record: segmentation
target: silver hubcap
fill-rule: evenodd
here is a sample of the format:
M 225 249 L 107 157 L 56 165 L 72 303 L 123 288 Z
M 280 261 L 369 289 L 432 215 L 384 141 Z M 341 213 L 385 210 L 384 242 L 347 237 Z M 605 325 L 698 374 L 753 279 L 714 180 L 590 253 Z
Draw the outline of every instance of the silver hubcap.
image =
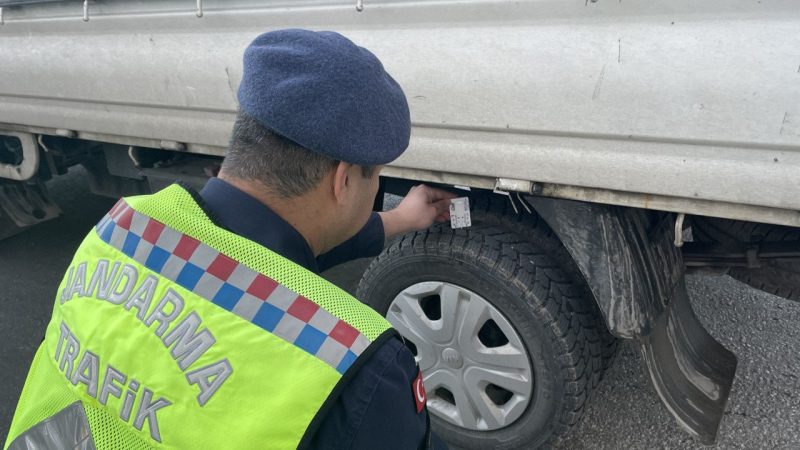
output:
M 387 318 L 403 337 L 413 344 L 416 359 L 424 375 L 424 381 L 428 397 L 428 409 L 438 417 L 464 428 L 483 431 L 499 429 L 509 425 L 521 416 L 531 401 L 533 382 L 533 371 L 526 351 L 519 336 L 507 319 L 484 298 L 465 288 L 448 283 L 435 281 L 415 284 L 401 292 L 390 305 Z

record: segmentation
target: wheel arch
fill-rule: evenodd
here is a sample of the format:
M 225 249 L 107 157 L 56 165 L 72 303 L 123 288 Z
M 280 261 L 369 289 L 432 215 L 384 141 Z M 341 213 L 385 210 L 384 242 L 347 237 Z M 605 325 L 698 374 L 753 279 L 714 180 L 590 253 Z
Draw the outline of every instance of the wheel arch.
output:
M 559 237 L 581 270 L 594 295 L 611 333 L 618 337 L 636 340 L 652 384 L 665 406 L 683 428 L 707 445 L 715 442 L 733 381 L 737 363 L 736 357 L 709 334 L 693 313 L 685 284 L 683 259 L 680 249 L 674 245 L 674 214 L 617 206 L 538 197 L 526 198 Z M 704 387 L 701 380 L 710 383 Z
M 425 182 L 427 185 L 451 191 L 470 199 L 470 207 L 475 215 L 476 205 L 481 205 L 493 215 L 499 219 L 504 219 L 506 227 L 511 222 L 516 222 L 516 231 L 529 237 L 534 233 L 530 233 L 534 227 L 546 227 L 546 233 L 552 237 L 545 245 L 548 252 L 554 253 L 561 264 L 573 277 L 581 279 L 589 289 L 587 293 L 593 300 L 593 306 L 598 308 L 603 314 L 603 323 L 608 331 L 618 337 L 629 337 L 623 333 L 617 333 L 612 330 L 609 322 L 606 317 L 603 307 L 590 283 L 591 279 L 581 269 L 577 263 L 575 250 L 567 246 L 561 233 L 557 232 L 540 211 L 529 202 L 513 201 L 504 195 L 484 189 L 468 188 L 468 190 L 454 188 L 453 185 Z M 421 182 L 405 179 L 382 177 L 380 190 L 377 197 L 381 200 L 385 194 L 404 196 L 411 188 Z M 383 201 L 376 200 L 376 211 Z M 523 220 L 527 217 L 534 218 L 532 222 Z M 525 227 L 530 228 L 526 234 Z M 568 200 L 555 200 L 559 202 Z
M 674 246 L 674 214 L 626 207 L 525 195 L 525 199 L 535 212 L 531 215 L 543 220 L 576 266 L 589 289 L 608 329 L 614 336 L 635 340 L 641 352 L 650 379 L 661 400 L 682 427 L 705 443 L 714 443 L 733 381 L 737 362 L 735 356 L 715 340 L 704 328 L 692 311 L 684 281 L 684 265 L 680 249 Z M 402 195 L 416 182 L 390 179 L 381 184 L 385 192 Z M 486 190 L 470 190 L 463 195 L 477 201 L 498 195 Z M 711 394 L 707 386 L 713 386 Z

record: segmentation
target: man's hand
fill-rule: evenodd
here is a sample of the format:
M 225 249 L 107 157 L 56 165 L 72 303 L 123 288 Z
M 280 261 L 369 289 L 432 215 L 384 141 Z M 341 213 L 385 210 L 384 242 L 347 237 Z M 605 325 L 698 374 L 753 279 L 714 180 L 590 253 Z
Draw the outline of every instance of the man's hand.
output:
M 391 211 L 379 213 L 384 226 L 384 233 L 387 238 L 413 231 L 423 230 L 431 226 L 435 222 L 444 222 L 450 219 L 449 208 L 450 200 L 458 196 L 443 190 L 429 187 L 425 185 L 418 185 L 413 187 L 397 207 Z

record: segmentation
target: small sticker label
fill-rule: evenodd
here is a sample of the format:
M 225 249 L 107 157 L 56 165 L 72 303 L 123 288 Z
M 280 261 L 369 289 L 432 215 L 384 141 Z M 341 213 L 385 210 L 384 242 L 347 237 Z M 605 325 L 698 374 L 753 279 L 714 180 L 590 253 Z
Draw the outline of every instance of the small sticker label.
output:
M 469 227 L 471 226 L 471 219 L 469 205 L 469 197 L 461 197 L 459 198 L 451 199 L 450 204 L 450 217 L 452 229 L 457 229 Z
M 427 401 L 427 397 L 423 382 L 421 370 L 417 376 L 412 383 L 412 390 L 416 406 L 417 413 L 420 414 L 425 407 Z

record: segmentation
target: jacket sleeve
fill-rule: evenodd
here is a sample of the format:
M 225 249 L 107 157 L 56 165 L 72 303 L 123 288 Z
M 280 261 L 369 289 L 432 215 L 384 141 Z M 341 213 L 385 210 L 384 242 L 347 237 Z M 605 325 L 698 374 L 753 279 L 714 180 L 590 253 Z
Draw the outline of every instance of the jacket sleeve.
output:
M 317 259 L 317 264 L 320 271 L 324 271 L 337 265 L 356 259 L 377 256 L 383 250 L 385 235 L 382 221 L 378 213 L 373 212 L 365 226 L 354 236 L 348 240 L 326 253 L 321 255 Z
M 346 449 L 350 450 L 365 449 L 413 449 L 428 448 L 429 434 L 429 424 L 426 408 L 418 413 L 413 395 L 413 383 L 419 371 L 412 355 L 399 339 L 391 339 L 366 362 L 344 390 L 323 421 L 313 440 L 312 448 L 323 449 Z

